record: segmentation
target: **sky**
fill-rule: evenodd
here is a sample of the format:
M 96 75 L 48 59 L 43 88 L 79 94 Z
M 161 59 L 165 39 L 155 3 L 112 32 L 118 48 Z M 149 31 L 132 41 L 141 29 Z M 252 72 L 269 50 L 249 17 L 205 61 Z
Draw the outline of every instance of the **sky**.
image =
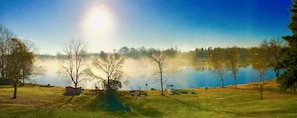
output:
M 176 47 L 180 50 L 185 51 L 192 50 L 203 47 L 229 47 L 233 46 L 246 47 L 258 46 L 262 40 L 269 39 L 280 36 L 291 35 L 290 31 L 287 27 L 290 21 L 290 13 L 288 10 L 291 4 L 291 0 L 0 0 L 0 23 L 8 28 L 12 31 L 19 37 L 33 41 L 38 48 L 38 53 L 43 54 L 55 54 L 62 51 L 65 43 L 72 39 L 85 41 L 87 43 L 88 51 L 95 53 L 102 50 L 108 52 L 125 46 L 138 48 L 140 47 L 166 49 L 172 47 Z

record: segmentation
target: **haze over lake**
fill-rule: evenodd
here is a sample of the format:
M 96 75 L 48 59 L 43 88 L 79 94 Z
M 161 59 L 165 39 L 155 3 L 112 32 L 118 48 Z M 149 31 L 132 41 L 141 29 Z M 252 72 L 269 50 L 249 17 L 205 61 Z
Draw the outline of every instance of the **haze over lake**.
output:
M 207 66 L 196 67 L 190 66 L 182 66 L 180 67 L 175 67 L 174 71 L 169 72 L 165 73 L 165 81 L 164 85 L 174 85 L 174 88 L 178 89 L 187 88 L 210 87 L 220 87 L 221 83 L 218 77 L 210 72 Z M 141 89 L 149 89 L 153 88 L 156 89 L 160 89 L 160 84 L 157 80 L 158 76 L 155 72 L 154 66 L 149 63 L 149 60 L 142 60 L 127 59 L 123 67 L 124 75 L 122 79 L 123 85 L 121 89 L 128 90 L 133 89 L 137 89 L 141 86 Z M 47 84 L 64 87 L 69 86 L 73 86 L 72 82 L 68 79 L 58 73 L 59 68 L 60 70 L 59 60 L 55 59 L 48 59 L 44 60 L 37 60 L 46 70 L 45 74 L 34 79 L 35 83 L 42 84 Z M 254 71 L 251 65 L 246 67 L 241 67 L 237 76 L 237 83 L 242 84 L 252 82 L 256 80 L 258 81 L 258 76 L 255 70 Z M 95 79 L 91 80 L 87 80 L 80 83 L 80 87 L 91 89 L 95 88 L 96 84 L 98 80 Z M 234 85 L 234 80 L 230 73 L 231 72 L 226 72 L 224 78 L 225 86 Z M 271 79 L 275 78 L 275 73 L 271 70 L 269 70 L 267 75 L 263 79 Z M 148 61 L 148 63 L 143 62 Z

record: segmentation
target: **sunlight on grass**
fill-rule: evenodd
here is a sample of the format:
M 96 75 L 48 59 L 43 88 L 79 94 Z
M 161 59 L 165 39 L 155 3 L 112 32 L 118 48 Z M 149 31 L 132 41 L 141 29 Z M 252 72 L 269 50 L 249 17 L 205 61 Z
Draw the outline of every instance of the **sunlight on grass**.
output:
M 103 102 L 98 94 L 90 90 L 84 90 L 80 96 L 64 96 L 65 89 L 58 87 L 49 87 L 31 86 L 19 87 L 18 96 L 15 100 L 11 99 L 13 91 L 12 86 L 0 86 L 0 107 L 1 117 L 51 117 L 98 117 L 102 116 L 107 117 L 208 117 L 286 117 L 290 117 L 297 116 L 297 99 L 296 94 L 286 93 L 281 93 L 275 90 L 264 90 L 264 100 L 259 100 L 259 91 L 256 89 L 243 86 L 239 86 L 239 89 L 233 89 L 232 87 L 218 88 L 210 88 L 206 90 L 203 88 L 179 90 L 179 94 L 161 96 L 159 91 L 147 91 L 149 96 L 132 97 L 128 91 L 119 91 L 119 93 L 124 94 L 124 96 L 120 96 L 119 99 L 120 104 L 127 105 L 132 111 L 110 111 L 101 106 Z

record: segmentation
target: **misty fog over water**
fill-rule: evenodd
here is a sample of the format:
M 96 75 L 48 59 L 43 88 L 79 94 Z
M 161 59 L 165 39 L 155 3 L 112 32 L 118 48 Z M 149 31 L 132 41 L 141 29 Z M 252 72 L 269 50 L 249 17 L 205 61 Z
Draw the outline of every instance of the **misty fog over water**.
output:
M 176 67 L 174 71 L 165 73 L 165 80 L 164 85 L 174 85 L 175 89 L 189 88 L 208 87 L 220 87 L 221 83 L 220 79 L 209 71 L 208 67 L 200 67 L 200 70 L 196 69 L 192 66 L 183 66 L 181 67 Z M 143 59 L 139 60 L 127 59 L 123 66 L 123 70 L 124 74 L 122 79 L 123 85 L 121 89 L 125 90 L 136 89 L 140 88 L 143 89 L 149 89 L 153 88 L 156 89 L 160 89 L 160 82 L 157 80 L 159 76 L 155 72 L 155 67 L 151 63 L 147 63 L 148 60 Z M 60 68 L 59 61 L 56 59 L 47 59 L 45 60 L 38 60 L 38 63 L 45 68 L 45 74 L 41 76 L 34 78 L 34 82 L 40 84 L 49 84 L 55 86 L 59 86 L 64 87 L 69 86 L 73 86 L 72 82 L 59 74 L 57 73 Z M 237 83 L 242 84 L 252 82 L 259 79 L 256 71 L 252 69 L 252 66 L 245 67 L 241 67 L 237 76 Z M 94 80 L 86 80 L 81 82 L 78 86 L 89 89 L 94 89 L 98 80 L 92 79 Z M 225 86 L 234 85 L 234 80 L 230 73 L 231 72 L 226 72 L 224 78 L 224 82 Z M 270 79 L 275 78 L 275 73 L 270 69 L 268 73 L 263 79 Z

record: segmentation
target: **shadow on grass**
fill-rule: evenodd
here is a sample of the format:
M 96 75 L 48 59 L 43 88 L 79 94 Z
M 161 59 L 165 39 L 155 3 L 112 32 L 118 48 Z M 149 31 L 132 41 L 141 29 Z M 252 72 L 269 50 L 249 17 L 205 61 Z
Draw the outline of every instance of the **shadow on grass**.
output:
M 202 107 L 194 105 L 180 100 L 173 98 L 169 98 L 172 99 L 178 102 L 188 106 L 188 107 L 192 107 L 197 109 L 200 110 L 204 110 L 200 108 Z M 168 98 L 170 97 L 166 96 L 164 96 Z
M 112 112 L 114 112 L 113 115 L 114 113 L 115 117 L 123 117 L 126 115 L 130 116 L 131 114 L 136 117 L 146 116 L 149 117 L 161 117 L 163 114 L 156 109 L 153 108 L 143 107 L 144 105 L 142 104 L 138 105 L 140 104 L 134 105 L 135 104 L 128 105 L 122 101 L 125 101 L 116 96 L 116 92 L 111 94 L 112 95 L 108 95 L 106 91 L 101 91 L 95 99 L 89 104 L 89 108 L 93 110 L 99 110 L 97 109 L 106 110 Z M 123 113 L 124 112 L 129 112 L 129 114 Z M 132 110 L 133 108 L 133 112 L 131 112 Z M 117 111 L 120 111 L 121 112 L 117 112 Z M 136 98 L 135 100 L 137 100 Z
M 13 88 L 13 86 L 11 85 L 0 85 L 0 88 Z
M 131 110 L 130 106 L 127 105 L 123 103 L 122 102 L 116 95 L 115 93 L 117 92 L 115 92 L 110 94 L 106 94 L 108 93 L 105 91 L 101 91 L 103 92 L 100 92 L 98 96 L 91 102 L 90 107 L 90 108 L 95 109 L 102 108 L 100 109 L 105 109 L 109 111 L 131 111 Z
M 163 115 L 163 113 L 156 109 L 151 107 L 145 107 L 147 108 L 142 107 L 146 105 L 143 104 L 141 104 L 136 106 L 132 106 L 133 110 L 137 112 L 142 115 L 149 117 L 162 117 Z
M 56 109 L 60 109 L 63 105 L 67 105 L 67 104 L 71 103 L 71 102 L 75 96 L 72 96 L 72 97 L 68 99 L 65 103 L 60 104 L 54 107 Z M 75 111 L 75 108 L 74 109 Z
M 258 116 L 265 117 L 270 117 L 271 115 L 286 114 L 294 115 L 295 111 L 295 108 L 287 109 L 275 110 L 271 110 L 261 111 L 261 109 L 254 109 L 254 111 L 243 111 L 245 112 L 236 111 L 238 112 L 234 111 L 229 111 L 221 110 L 223 111 L 211 109 L 200 107 L 202 106 L 193 105 L 189 103 L 173 98 L 171 98 L 167 96 L 165 96 L 176 101 L 183 104 L 188 106 L 189 107 L 197 108 L 197 109 L 202 111 L 213 112 L 219 114 L 232 114 L 236 116 L 243 117 L 260 117 Z

